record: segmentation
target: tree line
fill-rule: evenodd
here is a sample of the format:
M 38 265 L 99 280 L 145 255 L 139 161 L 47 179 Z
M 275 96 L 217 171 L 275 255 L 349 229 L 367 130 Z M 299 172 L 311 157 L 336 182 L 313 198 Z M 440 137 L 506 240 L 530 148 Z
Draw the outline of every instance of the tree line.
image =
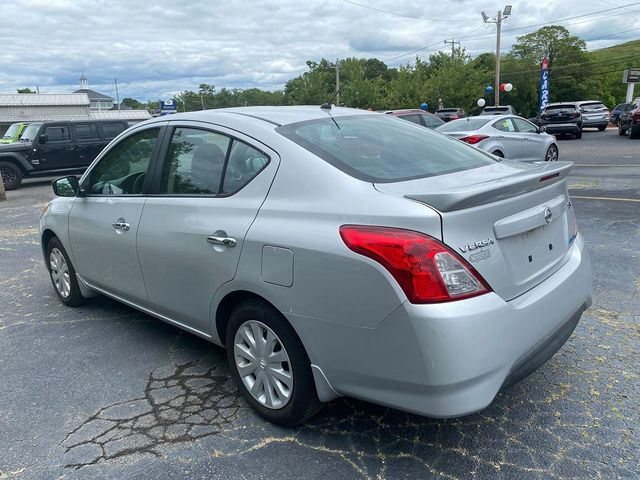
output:
M 538 109 L 540 63 L 545 56 L 549 59 L 550 101 L 601 100 L 610 107 L 624 100 L 626 88 L 622 83 L 622 71 L 638 61 L 635 53 L 639 42 L 632 42 L 631 48 L 620 46 L 587 53 L 585 41 L 573 35 L 563 26 L 546 26 L 532 33 L 518 37 L 511 50 L 501 56 L 501 82 L 514 84 L 511 93 L 501 93 L 501 104 L 510 104 L 524 116 L 534 116 Z M 485 53 L 473 58 L 463 49 L 456 49 L 452 55 L 441 52 L 430 55 L 427 60 L 416 56 L 415 61 L 392 69 L 378 59 L 347 58 L 340 61 L 340 80 L 344 85 L 340 93 L 340 103 L 350 107 L 376 110 L 406 108 L 416 108 L 425 101 L 433 112 L 440 104 L 446 107 L 461 107 L 470 113 L 477 109 L 476 101 L 484 97 L 488 104 L 492 103 L 494 95 L 485 93 L 485 87 L 493 84 L 495 68 L 495 53 Z M 329 100 L 336 89 L 336 63 L 323 58 L 319 61 L 307 61 L 308 71 L 287 81 L 284 90 L 266 91 L 259 89 L 216 89 L 214 85 L 201 84 L 197 91 L 186 90 L 175 96 L 179 112 L 238 106 L 320 104 Z M 126 97 L 122 103 L 133 108 L 159 109 L 158 102 L 150 101 L 146 104 Z

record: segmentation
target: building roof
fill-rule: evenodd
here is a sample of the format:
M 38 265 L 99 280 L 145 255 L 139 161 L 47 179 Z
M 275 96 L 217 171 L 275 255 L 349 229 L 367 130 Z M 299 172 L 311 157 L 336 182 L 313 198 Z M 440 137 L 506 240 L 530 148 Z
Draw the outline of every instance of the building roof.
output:
M 100 111 L 89 111 L 89 119 L 100 120 L 116 120 L 139 121 L 146 120 L 152 118 L 151 114 L 146 110 L 124 110 L 120 111 L 114 110 L 104 110 Z
M 74 105 L 87 106 L 91 103 L 86 93 L 82 93 L 62 94 L 44 94 L 36 93 L 14 94 L 0 94 L 0 107 L 7 106 L 69 106 Z
M 87 94 L 89 100 L 94 101 L 108 101 L 113 102 L 114 99 L 111 97 L 95 91 L 90 89 L 79 89 L 81 90 L 77 90 L 73 93 L 82 93 Z

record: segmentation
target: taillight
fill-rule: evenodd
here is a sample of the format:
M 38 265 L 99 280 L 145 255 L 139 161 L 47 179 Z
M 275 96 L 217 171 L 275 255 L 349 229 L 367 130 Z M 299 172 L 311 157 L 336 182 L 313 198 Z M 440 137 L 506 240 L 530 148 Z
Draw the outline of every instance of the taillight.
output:
M 472 135 L 464 137 L 458 139 L 466 143 L 474 145 L 489 137 L 485 135 Z
M 387 269 L 398 283 L 411 303 L 432 303 L 445 302 L 478 296 L 490 292 L 491 288 L 473 267 L 457 254 L 435 238 L 413 231 L 388 227 L 345 225 L 340 228 L 340 235 L 348 248 L 377 262 Z
M 455 115 L 451 115 L 450 118 L 451 120 L 458 119 L 459 117 L 458 115 L 454 114 Z

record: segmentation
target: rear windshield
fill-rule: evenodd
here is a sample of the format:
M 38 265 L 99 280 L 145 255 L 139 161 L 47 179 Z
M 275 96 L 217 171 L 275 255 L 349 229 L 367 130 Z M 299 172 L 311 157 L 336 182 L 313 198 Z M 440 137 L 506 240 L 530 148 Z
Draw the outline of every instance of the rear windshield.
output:
M 487 107 L 483 110 L 488 112 L 497 111 L 502 111 L 506 112 L 508 111 L 508 107 Z
M 592 103 L 585 103 L 580 105 L 580 107 L 584 110 L 597 110 L 606 109 L 607 107 L 603 104 L 600 102 L 596 102 Z
M 546 107 L 545 110 L 547 111 L 551 111 L 551 110 L 555 111 L 562 110 L 574 110 L 576 109 L 575 105 L 569 104 L 565 104 L 567 105 L 551 105 Z
M 327 118 L 286 125 L 275 129 L 282 135 L 346 173 L 361 180 L 380 183 L 393 182 L 440 175 L 471 169 L 495 163 L 493 158 L 476 149 L 456 140 L 408 122 L 385 115 L 359 115 L 355 116 Z
M 442 109 L 436 110 L 436 113 L 447 113 L 456 112 L 459 110 L 456 108 L 444 108 L 446 109 Z
M 470 131 L 480 128 L 489 122 L 495 120 L 495 116 L 491 119 L 472 117 L 468 117 L 463 119 L 454 120 L 437 127 L 436 131 L 443 132 Z

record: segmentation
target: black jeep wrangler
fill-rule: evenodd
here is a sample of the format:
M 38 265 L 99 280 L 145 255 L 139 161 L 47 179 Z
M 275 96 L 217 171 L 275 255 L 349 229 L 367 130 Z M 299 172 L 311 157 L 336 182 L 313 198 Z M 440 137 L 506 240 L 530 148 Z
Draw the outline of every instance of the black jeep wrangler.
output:
M 6 189 L 11 190 L 18 188 L 24 177 L 45 176 L 83 172 L 109 142 L 128 127 L 127 122 L 118 120 L 98 121 L 98 120 L 38 122 L 29 124 L 17 143 L 0 145 L 0 173 Z

